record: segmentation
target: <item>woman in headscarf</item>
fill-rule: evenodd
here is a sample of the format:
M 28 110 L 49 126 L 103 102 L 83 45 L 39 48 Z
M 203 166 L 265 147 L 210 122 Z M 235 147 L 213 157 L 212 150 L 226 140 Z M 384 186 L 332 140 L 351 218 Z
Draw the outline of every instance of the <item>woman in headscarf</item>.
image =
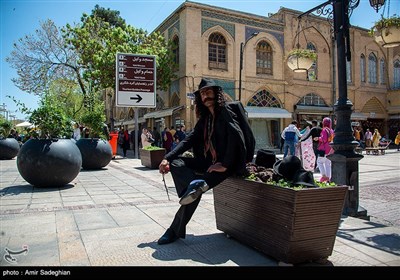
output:
M 333 153 L 333 150 L 330 144 L 333 140 L 334 134 L 332 127 L 332 121 L 329 117 L 325 117 L 322 122 L 323 127 L 321 132 L 320 137 L 315 137 L 315 141 L 319 141 L 317 150 L 318 154 L 317 164 L 319 169 L 322 176 L 321 177 L 320 182 L 329 182 L 331 178 L 331 162 L 326 156 Z

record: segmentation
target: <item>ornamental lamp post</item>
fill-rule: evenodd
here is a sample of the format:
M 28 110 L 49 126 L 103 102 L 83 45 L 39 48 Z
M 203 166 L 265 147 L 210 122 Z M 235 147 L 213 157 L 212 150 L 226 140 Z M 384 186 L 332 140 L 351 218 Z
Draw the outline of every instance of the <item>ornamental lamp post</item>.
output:
M 239 79 L 239 91 L 238 100 L 241 101 L 241 97 L 242 83 L 242 78 L 243 60 L 243 55 L 244 49 L 249 40 L 258 35 L 260 33 L 258 32 L 253 32 L 250 36 L 245 42 L 246 43 L 241 42 L 240 49 L 240 62 Z
M 386 0 L 369 0 L 371 7 L 373 7 L 376 11 L 377 12 L 378 12 L 380 8 L 384 5 L 385 1 Z
M 359 205 L 359 162 L 364 156 L 357 154 L 354 150 L 358 145 L 353 136 L 351 124 L 352 102 L 348 99 L 347 90 L 346 67 L 346 59 L 351 62 L 349 23 L 349 17 L 354 9 L 359 5 L 360 0 L 329 0 L 298 16 L 299 19 L 304 16 L 314 12 L 318 15 L 325 15 L 329 20 L 333 18 L 333 29 L 336 46 L 338 94 L 338 99 L 334 106 L 334 111 L 336 118 L 335 137 L 331 145 L 335 152 L 327 157 L 332 161 L 332 181 L 340 185 L 349 185 L 349 191 L 345 203 L 343 214 L 368 219 L 367 211 Z M 371 6 L 377 11 L 384 4 L 385 0 L 370 0 Z

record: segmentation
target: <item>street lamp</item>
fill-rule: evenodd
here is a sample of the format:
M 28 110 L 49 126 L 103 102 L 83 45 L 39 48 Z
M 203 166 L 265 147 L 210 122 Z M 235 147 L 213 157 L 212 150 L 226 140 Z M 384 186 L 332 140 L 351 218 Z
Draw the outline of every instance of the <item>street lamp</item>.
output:
M 243 60 L 243 55 L 244 49 L 248 41 L 259 34 L 259 32 L 253 32 L 250 36 L 245 42 L 246 43 L 241 42 L 240 49 L 240 62 L 239 79 L 239 93 L 238 97 L 239 101 L 241 101 L 241 97 L 242 83 L 242 78 Z
M 385 1 L 386 0 L 369 0 L 371 7 L 373 7 L 376 11 L 377 12 L 378 12 L 380 8 L 384 5 Z
M 12 121 L 13 125 L 15 125 L 15 121 L 16 115 L 10 114 L 9 116 L 10 120 L 12 117 L 13 121 L 13 123 Z
M 347 196 L 344 209 L 344 214 L 357 217 L 367 217 L 367 211 L 359 206 L 359 167 L 358 163 L 364 156 L 355 153 L 354 149 L 358 145 L 353 136 L 351 125 L 352 104 L 347 95 L 346 62 L 351 60 L 350 46 L 349 21 L 349 16 L 352 12 L 359 4 L 360 0 L 328 0 L 322 4 L 313 8 L 306 12 L 298 16 L 299 19 L 303 16 L 313 12 L 319 15 L 328 15 L 329 20 L 333 16 L 334 37 L 336 42 L 338 85 L 338 93 L 339 97 L 337 101 L 334 105 L 334 110 L 336 117 L 335 135 L 332 146 L 335 152 L 333 155 L 328 156 L 332 163 L 332 181 L 340 185 L 347 185 L 351 187 Z M 370 5 L 377 10 L 384 4 L 385 0 L 370 0 Z M 329 5 L 333 5 L 333 10 Z
M 3 108 L 0 108 L 0 111 L 3 112 L 4 112 L 4 117 L 7 121 L 8 119 L 8 113 L 6 109 L 7 105 L 4 103 L 1 105 L 0 106 Z M 7 116 L 6 118 L 6 114 L 7 112 Z

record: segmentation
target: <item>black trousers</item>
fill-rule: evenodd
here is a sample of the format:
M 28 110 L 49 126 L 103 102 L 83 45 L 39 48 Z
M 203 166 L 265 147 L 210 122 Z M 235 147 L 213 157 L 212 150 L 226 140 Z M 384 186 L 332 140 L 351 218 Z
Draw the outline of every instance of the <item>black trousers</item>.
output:
M 210 189 L 216 186 L 231 175 L 228 171 L 224 172 L 212 172 L 210 173 L 206 172 L 211 163 L 193 158 L 180 158 L 173 160 L 170 164 L 170 171 L 173 178 L 178 197 L 182 197 L 186 191 L 191 181 L 198 179 L 202 179 L 206 181 Z M 201 199 L 201 195 L 199 198 L 190 204 L 181 206 L 177 212 L 173 221 L 170 227 L 178 237 L 185 238 L 186 232 L 186 226 L 194 213 Z

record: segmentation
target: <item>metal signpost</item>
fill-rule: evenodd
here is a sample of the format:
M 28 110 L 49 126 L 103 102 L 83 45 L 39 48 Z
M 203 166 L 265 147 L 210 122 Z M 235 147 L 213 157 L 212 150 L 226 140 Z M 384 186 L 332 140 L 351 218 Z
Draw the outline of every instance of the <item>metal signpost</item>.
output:
M 135 157 L 138 158 L 138 141 L 137 143 L 138 135 L 138 107 L 145 107 L 152 108 L 156 107 L 156 57 L 151 55 L 116 53 L 116 107 L 134 107 L 135 113 Z

